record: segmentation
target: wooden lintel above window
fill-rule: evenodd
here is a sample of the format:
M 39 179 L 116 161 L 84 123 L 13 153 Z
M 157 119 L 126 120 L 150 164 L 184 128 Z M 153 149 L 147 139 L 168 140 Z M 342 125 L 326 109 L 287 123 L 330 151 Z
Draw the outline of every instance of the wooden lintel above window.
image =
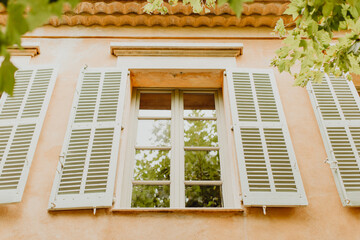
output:
M 40 54 L 40 44 L 38 43 L 29 42 L 27 43 L 22 43 L 22 48 L 16 46 L 14 47 L 8 48 L 8 52 L 12 55 L 10 56 L 29 56 L 33 57 L 39 54 Z
M 169 56 L 174 57 L 236 57 L 243 54 L 243 44 L 239 43 L 181 43 L 159 42 L 120 42 L 118 43 L 111 43 L 110 47 L 111 53 L 116 56 L 161 56 L 165 57 Z

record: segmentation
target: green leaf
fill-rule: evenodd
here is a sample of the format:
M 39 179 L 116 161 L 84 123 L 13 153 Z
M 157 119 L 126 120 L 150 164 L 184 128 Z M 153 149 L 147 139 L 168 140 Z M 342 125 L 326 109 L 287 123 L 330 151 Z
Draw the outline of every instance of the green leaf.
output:
M 21 44 L 21 36 L 24 34 L 29 30 L 28 23 L 24 17 L 24 13 L 25 7 L 24 5 L 15 3 L 10 3 L 12 4 L 9 4 L 7 9 L 8 13 L 8 17 L 5 36 L 8 45 L 12 46 L 10 45 L 17 44 L 19 47 Z
M 334 2 L 329 1 L 325 1 L 325 3 L 322 9 L 322 12 L 323 16 L 327 17 L 328 16 L 331 14 L 334 7 Z
M 11 55 L 7 54 L 4 59 L 4 60 L 1 65 L 0 70 L 0 92 L 5 92 L 12 96 L 15 83 L 15 79 L 14 76 L 17 69 L 12 63 L 10 60 L 10 56 Z

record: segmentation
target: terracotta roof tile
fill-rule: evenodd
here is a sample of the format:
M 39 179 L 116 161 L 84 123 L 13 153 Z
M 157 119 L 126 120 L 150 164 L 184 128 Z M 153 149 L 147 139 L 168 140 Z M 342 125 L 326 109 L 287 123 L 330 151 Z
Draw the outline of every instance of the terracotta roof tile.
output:
M 97 25 L 105 26 L 109 25 L 122 26 L 126 25 L 135 26 L 161 26 L 165 27 L 170 26 L 175 26 L 182 27 L 187 26 L 198 27 L 202 26 L 211 27 L 219 26 L 228 27 L 230 26 L 241 27 L 249 26 L 254 27 L 262 27 L 260 26 L 274 27 L 277 21 L 281 16 L 284 20 L 285 24 L 291 24 L 292 20 L 290 16 L 283 14 L 288 5 L 288 1 L 278 1 L 274 2 L 266 1 L 256 1 L 252 3 L 244 4 L 244 10 L 240 19 L 236 17 L 228 5 L 224 5 L 213 9 L 208 13 L 203 12 L 199 14 L 194 14 L 190 6 L 186 6 L 182 4 L 175 6 L 168 6 L 169 14 L 165 15 L 161 15 L 157 13 L 150 15 L 144 13 L 143 8 L 146 2 L 142 1 L 100 1 L 102 2 L 88 0 L 80 3 L 73 11 L 68 5 L 64 9 L 64 14 L 61 19 L 53 18 L 49 19 L 49 24 L 53 26 L 67 25 L 71 26 L 80 25 L 88 26 Z M 6 12 L 0 10 L 0 25 L 6 24 Z

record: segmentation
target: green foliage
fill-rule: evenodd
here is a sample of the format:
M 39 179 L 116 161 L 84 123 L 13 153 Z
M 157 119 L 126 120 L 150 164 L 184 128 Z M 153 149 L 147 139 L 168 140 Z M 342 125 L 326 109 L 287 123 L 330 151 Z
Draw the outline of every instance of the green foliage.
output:
M 243 7 L 243 3 L 247 2 L 251 2 L 254 0 L 219 0 L 216 2 L 216 0 L 182 0 L 183 5 L 190 5 L 192 8 L 194 13 L 200 13 L 204 11 L 205 13 L 210 12 L 210 9 L 214 8 L 216 3 L 219 4 L 217 5 L 222 5 L 226 3 L 228 3 L 230 6 L 234 11 L 238 17 L 240 17 Z M 144 9 L 146 13 L 150 14 L 156 12 L 156 11 L 162 14 L 166 14 L 168 13 L 168 9 L 165 5 L 165 4 L 164 0 L 147 0 L 148 4 L 145 5 Z M 178 0 L 170 0 L 168 1 L 169 5 L 174 6 L 178 3 Z
M 294 76 L 296 86 L 306 86 L 307 82 L 311 79 L 316 82 L 321 82 L 323 77 L 324 73 L 333 74 L 337 76 L 344 74 L 350 80 L 352 76 L 348 73 L 360 74 L 360 1 L 356 0 L 313 0 L 309 1 L 305 0 L 292 0 L 288 8 L 285 13 L 292 15 L 296 25 L 294 29 L 287 31 L 281 18 L 274 29 L 282 37 L 286 36 L 283 42 L 284 46 L 276 51 L 277 56 L 272 60 L 271 64 L 279 69 L 280 72 L 288 72 Z M 336 40 L 332 40 L 336 31 L 346 31 L 346 35 Z M 298 71 L 293 72 L 294 68 Z
M 272 60 L 271 65 L 277 67 L 280 72 L 287 72 L 293 75 L 295 79 L 295 85 L 304 87 L 311 78 L 316 82 L 321 82 L 324 73 L 337 75 L 345 74 L 348 79 L 351 80 L 351 73 L 360 74 L 360 0 L 292 0 L 285 13 L 291 15 L 296 24 L 295 28 L 291 30 L 287 30 L 282 19 L 278 20 L 275 31 L 281 37 L 285 37 L 283 47 L 276 51 L 277 56 Z M 192 6 L 194 13 L 207 12 L 216 4 L 221 5 L 227 2 L 239 17 L 241 13 L 243 3 L 250 0 L 206 0 L 183 0 L 183 4 L 189 4 Z M 169 11 L 164 4 L 164 0 L 148 0 L 148 4 L 144 7 L 147 13 L 152 13 L 158 10 L 161 14 L 165 14 Z M 336 41 L 332 40 L 336 31 L 346 31 L 347 34 Z M 173 5 L 178 4 L 178 0 L 170 0 L 168 4 Z M 293 67 L 300 70 L 293 73 Z
M 62 13 L 64 3 L 70 3 L 73 8 L 80 0 L 1 0 L 0 2 L 6 7 L 8 18 L 6 27 L 0 31 L 0 55 L 4 57 L 4 60 L 0 68 L 0 93 L 5 92 L 12 95 L 15 82 L 14 75 L 17 69 L 10 61 L 10 56 L 7 50 L 7 48 L 16 46 L 21 47 L 21 36 L 30 31 L 46 23 L 51 16 L 60 16 Z

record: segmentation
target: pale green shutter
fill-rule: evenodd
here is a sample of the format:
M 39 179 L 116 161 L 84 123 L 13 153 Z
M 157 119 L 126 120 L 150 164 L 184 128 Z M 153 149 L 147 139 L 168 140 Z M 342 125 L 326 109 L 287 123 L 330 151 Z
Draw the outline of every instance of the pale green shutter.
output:
M 121 123 L 127 78 L 127 71 L 119 69 L 88 69 L 81 72 L 73 103 L 70 119 L 62 151 L 60 158 L 49 204 L 49 209 L 54 210 L 61 209 L 112 207 L 115 177 L 121 130 Z
M 317 118 L 321 133 L 328 157 L 327 162 L 330 164 L 341 200 L 344 206 L 360 206 L 360 160 L 359 156 L 360 150 L 360 100 L 355 87 L 352 82 L 350 82 L 341 77 L 327 76 L 326 74 L 321 84 L 317 84 L 309 83 L 307 87 L 312 104 Z
M 1 97 L 0 104 L 0 203 L 5 203 L 20 202 L 22 197 L 30 167 L 47 109 L 56 79 L 56 73 L 53 67 L 34 67 L 27 69 L 21 69 L 16 72 L 15 76 L 16 82 L 13 95 L 12 97 L 6 94 Z
M 288 130 L 277 88 L 273 72 L 271 70 L 255 69 L 232 69 L 227 71 L 227 76 L 232 115 L 235 140 L 241 185 L 243 202 L 245 206 L 286 206 L 307 205 L 307 201 Z

